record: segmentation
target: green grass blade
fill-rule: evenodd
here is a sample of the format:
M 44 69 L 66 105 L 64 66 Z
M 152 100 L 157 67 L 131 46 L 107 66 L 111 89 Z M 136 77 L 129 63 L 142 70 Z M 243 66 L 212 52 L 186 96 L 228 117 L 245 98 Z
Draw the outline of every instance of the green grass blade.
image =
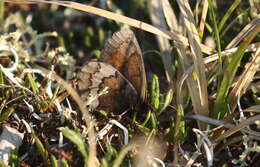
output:
M 3 101 L 0 106 L 0 116 L 2 113 L 3 109 L 6 105 L 5 101 Z
M 141 132 L 145 133 L 149 133 L 151 130 L 148 128 L 144 126 L 137 124 L 136 125 Z
M 4 84 L 4 76 L 2 70 L 0 68 L 0 84 Z
M 126 147 L 122 149 L 118 156 L 115 160 L 112 167 L 120 167 L 121 164 L 123 160 L 126 155 L 132 148 L 132 146 L 126 146 Z
M 222 68 L 222 63 L 221 48 L 220 38 L 219 34 L 219 30 L 217 24 L 216 17 L 213 5 L 212 0 L 208 0 L 209 4 L 209 11 L 211 20 L 212 20 L 214 33 L 214 37 L 216 41 L 217 46 L 218 58 L 219 56 L 218 62 L 221 70 Z
M 64 158 L 62 158 L 61 165 L 61 167 L 69 167 L 67 160 Z
M 106 147 L 106 151 L 107 150 L 104 158 L 105 158 L 107 162 L 111 162 L 113 158 L 113 157 L 117 157 L 119 153 L 118 152 L 112 145 L 107 145 Z
M 221 20 L 218 26 L 219 33 L 220 32 L 221 32 L 222 29 L 228 19 L 232 13 L 238 6 L 240 4 L 241 0 L 235 0 L 234 2 L 230 7 Z
M 18 167 L 19 165 L 19 158 L 18 151 L 15 149 L 12 153 L 10 157 L 10 167 Z
M 158 77 L 155 75 L 153 75 L 152 78 L 151 92 L 151 96 L 152 104 L 155 110 L 158 111 L 159 107 L 160 99 L 160 94 L 159 81 Z
M 157 118 L 155 113 L 151 113 L 151 120 L 150 118 L 151 122 L 152 128 L 157 130 L 158 128 L 158 123 Z
M 31 129 L 32 131 L 32 135 L 35 140 L 36 144 L 36 146 L 38 150 L 40 153 L 40 154 L 42 157 L 45 163 L 46 161 L 47 163 L 48 157 L 48 153 L 46 149 L 45 149 L 43 144 L 40 140 L 35 133 L 33 129 Z
M 64 38 L 60 35 L 58 35 L 58 42 L 59 46 L 61 46 L 66 48 L 66 46 Z
M 237 50 L 232 56 L 231 62 L 228 65 L 224 73 L 224 76 L 219 89 L 218 89 L 216 101 L 214 107 L 213 113 L 213 117 L 219 119 L 223 118 L 226 115 L 228 107 L 227 109 L 227 107 L 229 99 L 228 95 L 229 89 L 231 86 L 233 82 L 234 77 L 236 73 L 241 61 L 246 49 L 248 48 L 248 46 L 250 43 L 259 32 L 260 30 L 260 25 L 257 25 L 254 30 L 253 30 L 249 33 L 247 37 L 244 38 L 244 39 L 239 46 Z
M 184 111 L 182 105 L 178 105 L 177 109 L 176 113 L 177 112 L 176 120 L 175 122 L 174 135 L 174 139 L 177 140 L 178 140 L 178 139 L 180 135 L 181 134 L 185 134 L 185 122 L 182 120 L 184 116 Z
M 165 96 L 165 99 L 163 104 L 161 108 L 160 109 L 159 113 L 157 114 L 159 115 L 168 107 L 171 102 L 173 98 L 173 89 L 169 89 Z
M 38 94 L 39 92 L 38 86 L 37 85 L 35 81 L 30 73 L 29 72 L 27 76 L 31 87 L 34 94 Z
M 53 104 L 54 101 L 57 96 L 60 86 L 57 86 L 54 91 L 53 96 L 51 98 L 49 105 L 52 104 Z
M 4 121 L 8 120 L 8 119 L 13 112 L 15 111 L 14 108 L 10 107 L 12 108 L 8 108 L 8 110 L 2 114 L 1 113 L 0 119 L 0 123 L 4 122 Z
M 63 135 L 73 142 L 75 144 L 82 155 L 84 158 L 86 164 L 88 160 L 88 151 L 87 146 L 84 140 L 79 133 L 76 132 L 67 128 L 66 128 L 62 129 L 62 131 Z
M 50 158 L 51 162 L 51 166 L 54 167 L 58 167 L 58 162 L 55 156 L 53 155 L 52 154 Z
M 140 125 L 145 126 L 150 119 L 151 115 L 151 111 L 150 109 L 146 115 L 146 117 L 144 121 L 144 122 Z

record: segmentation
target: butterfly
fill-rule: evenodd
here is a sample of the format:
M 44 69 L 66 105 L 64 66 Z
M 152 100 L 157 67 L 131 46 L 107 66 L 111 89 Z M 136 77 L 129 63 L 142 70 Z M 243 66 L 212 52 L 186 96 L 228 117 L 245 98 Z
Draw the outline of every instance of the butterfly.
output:
M 117 110 L 123 111 L 132 106 L 138 104 L 145 102 L 147 94 L 147 86 L 146 75 L 141 50 L 136 38 L 133 32 L 129 29 L 124 28 L 117 32 L 113 34 L 111 38 L 107 41 L 104 48 L 101 53 L 101 61 L 90 61 L 84 64 L 81 70 L 77 73 L 78 87 L 78 91 L 82 99 L 85 100 L 91 98 L 95 99 L 89 104 L 90 109 L 104 110 L 109 112 L 113 112 Z M 93 96 L 97 95 L 106 87 L 108 87 L 108 93 L 104 94 L 97 98 L 94 98 Z

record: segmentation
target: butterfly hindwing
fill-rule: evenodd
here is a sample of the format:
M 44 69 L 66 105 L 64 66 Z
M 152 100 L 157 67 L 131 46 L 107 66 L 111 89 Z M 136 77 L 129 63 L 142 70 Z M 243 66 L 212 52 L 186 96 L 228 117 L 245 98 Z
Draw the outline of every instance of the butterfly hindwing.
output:
M 132 104 L 129 104 L 137 100 L 137 94 L 134 88 L 124 77 L 120 72 L 110 65 L 102 62 L 96 62 L 92 61 L 86 63 L 81 70 L 77 75 L 78 81 L 78 90 L 81 96 L 84 101 L 92 99 L 90 98 L 95 99 L 88 105 L 93 109 L 103 110 L 110 111 L 117 111 L 121 110 L 122 111 L 128 108 Z M 104 94 L 97 98 L 95 96 L 99 94 L 106 87 L 108 87 L 108 93 Z

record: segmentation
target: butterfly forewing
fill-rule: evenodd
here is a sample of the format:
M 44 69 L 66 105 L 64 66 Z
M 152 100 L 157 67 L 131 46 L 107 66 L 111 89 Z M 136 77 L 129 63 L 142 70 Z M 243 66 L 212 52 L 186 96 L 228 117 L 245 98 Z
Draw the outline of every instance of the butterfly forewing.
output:
M 136 90 L 138 94 L 138 95 L 142 101 L 145 101 L 147 88 L 146 77 L 143 60 L 141 50 L 139 45 L 134 34 L 131 30 L 127 29 L 122 29 L 121 31 L 114 33 L 114 35 L 107 41 L 105 46 L 101 54 L 101 57 L 103 61 L 110 64 L 122 73 L 132 84 Z

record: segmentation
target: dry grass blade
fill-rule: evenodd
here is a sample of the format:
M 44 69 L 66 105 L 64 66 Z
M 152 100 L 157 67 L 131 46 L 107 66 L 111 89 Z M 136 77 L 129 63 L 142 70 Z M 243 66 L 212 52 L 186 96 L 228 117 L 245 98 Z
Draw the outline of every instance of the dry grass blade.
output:
M 236 125 L 229 122 L 223 120 L 219 120 L 213 119 L 209 117 L 207 117 L 200 115 L 188 115 L 190 116 L 186 116 L 186 118 L 189 118 L 202 121 L 203 122 L 207 122 L 205 123 L 213 125 L 218 126 L 216 129 L 223 127 L 228 128 L 232 128 L 236 126 Z M 260 133 L 255 131 L 246 129 L 242 129 L 241 132 L 242 132 L 255 136 L 259 138 L 260 137 Z
M 183 76 L 181 79 L 177 79 L 173 85 L 177 85 L 177 105 L 179 109 L 178 113 L 176 117 L 175 124 L 174 133 L 176 138 L 179 135 L 181 126 L 182 115 L 180 114 L 182 109 L 182 99 L 181 92 L 182 86 L 186 78 L 187 80 L 187 84 L 189 88 L 189 90 L 192 90 L 194 82 L 193 78 L 189 74 L 188 76 L 189 72 L 185 70 L 190 66 L 188 62 L 189 62 L 189 59 L 186 54 L 186 50 L 184 46 L 177 43 L 176 42 L 177 49 L 179 56 L 178 56 L 181 66 L 181 67 L 184 72 Z M 183 30 L 181 26 L 180 27 L 176 17 L 176 16 L 168 0 L 164 0 L 162 3 L 163 8 L 164 16 L 169 27 L 170 27 L 171 31 L 175 31 L 180 32 Z M 179 160 L 178 153 L 178 149 L 174 149 L 174 163 L 178 165 L 178 158 Z M 189 94 L 193 94 L 195 92 L 190 91 L 191 93 Z M 177 143 L 176 141 L 175 148 L 177 148 Z M 199 121 L 198 124 L 200 124 Z
M 260 113 L 260 105 L 254 105 L 256 106 L 252 106 L 243 110 L 243 112 L 253 112 Z
M 201 19 L 198 32 L 199 32 L 200 37 L 202 38 L 203 37 L 204 29 L 206 21 L 207 14 L 208 10 L 208 0 L 202 0 L 204 1 L 203 6 Z
M 256 52 L 256 51 L 260 46 L 260 42 L 256 42 L 258 43 L 253 43 L 249 45 L 245 52 Z M 207 57 L 204 58 L 204 64 L 206 64 L 217 60 L 218 58 L 218 54 L 214 54 L 212 55 L 211 55 Z M 231 49 L 225 50 L 224 49 L 221 53 L 222 56 L 229 56 L 237 51 L 238 48 L 236 47 Z
M 232 98 L 233 101 L 231 107 L 233 109 L 235 108 L 236 104 L 236 100 L 239 94 L 241 97 L 246 91 L 248 87 L 252 81 L 254 76 L 259 68 L 260 64 L 260 49 L 258 46 L 258 49 L 255 54 L 251 61 L 247 63 L 245 71 L 239 77 L 238 81 L 237 81 L 235 86 L 232 90 L 230 96 L 234 98 Z
M 90 13 L 110 19 L 129 25 L 133 27 L 138 28 L 143 30 L 163 37 L 172 40 L 174 40 L 182 45 L 187 46 L 189 45 L 188 42 L 187 38 L 175 32 L 171 32 L 151 25 L 138 20 L 134 19 L 118 14 L 113 13 L 105 10 L 87 5 L 84 5 L 79 3 L 67 1 L 56 1 L 36 0 L 0 0 L 0 2 L 18 3 L 23 4 L 41 4 L 39 3 L 48 4 L 54 4 L 78 10 L 83 11 Z M 211 54 L 215 52 L 215 51 L 208 47 L 202 44 L 200 46 L 203 52 L 207 54 Z
M 237 125 L 231 128 L 222 134 L 222 135 L 217 138 L 216 138 L 214 142 L 217 143 L 218 143 L 230 136 L 235 133 L 242 130 L 243 129 L 247 126 L 249 126 L 249 125 L 254 123 L 255 121 L 260 120 L 260 115 L 256 115 L 256 116 L 249 118 Z
M 235 47 L 237 45 L 238 45 L 239 42 L 244 39 L 245 36 L 250 33 L 250 31 L 254 30 L 257 25 L 260 24 L 260 13 L 256 18 L 252 20 L 249 24 L 244 27 L 242 31 L 240 31 L 240 33 L 227 45 L 226 49 L 229 49 Z
M 213 148 L 214 150 L 213 145 L 208 136 L 208 135 L 201 131 L 195 128 L 193 128 L 193 131 L 198 135 L 200 136 L 200 140 L 202 141 L 198 141 L 199 144 L 197 145 L 201 145 L 200 148 L 203 145 L 205 152 L 207 158 L 208 166 L 213 166 L 213 159 L 214 155 Z
M 189 5 L 187 1 L 182 1 L 178 0 L 177 2 L 178 2 L 181 12 L 182 13 L 185 27 L 186 28 L 188 33 L 188 37 L 192 54 L 193 61 L 194 65 L 194 69 L 196 73 L 197 76 L 196 85 L 194 92 L 198 90 L 198 96 L 194 97 L 196 96 L 191 97 L 193 101 L 193 104 L 197 105 L 198 108 L 195 108 L 195 113 L 207 116 L 209 114 L 208 107 L 208 103 L 207 84 L 206 77 L 204 72 L 205 68 L 203 61 L 201 49 L 199 46 L 200 45 L 200 41 L 199 36 L 197 30 L 195 26 L 194 18 L 192 14 L 192 12 Z M 205 128 L 205 126 L 203 127 L 199 127 L 201 128 Z
M 166 75 L 168 83 L 171 83 L 172 81 L 173 74 L 172 65 L 171 51 L 171 47 L 169 43 L 169 40 L 159 36 L 156 36 L 157 41 L 160 49 L 161 54 L 163 55 L 162 58 L 166 71 Z M 151 0 L 147 2 L 150 15 L 153 25 L 154 25 L 161 28 L 166 29 L 166 24 L 164 20 L 163 14 L 161 1 L 159 0 Z
M 89 160 L 87 164 L 90 166 L 97 166 L 95 165 L 96 157 L 96 141 L 94 132 L 93 128 L 94 120 L 92 120 L 83 102 L 78 94 L 74 88 L 64 80 L 56 74 L 44 68 L 40 67 L 38 67 L 39 70 L 46 75 L 47 75 L 51 73 L 50 79 L 51 78 L 53 79 L 63 86 L 72 97 L 78 105 L 84 118 L 86 122 L 87 127 L 89 128 L 88 131 L 89 137 L 88 141 L 89 145 Z
M 187 79 L 187 83 L 192 100 L 194 106 L 194 110 L 197 111 L 199 110 L 200 106 L 199 107 L 200 102 L 197 102 L 198 98 L 193 98 L 199 96 L 198 92 L 196 88 L 196 83 L 191 75 L 192 69 L 188 67 L 190 67 L 190 58 L 187 56 L 185 47 L 184 47 L 181 45 L 176 44 L 178 53 L 179 53 L 179 59 L 181 66 L 182 70 L 184 71 L 183 78 L 177 80 L 177 82 L 173 85 L 179 85 L 177 88 L 177 104 L 183 105 L 182 104 L 182 98 L 181 100 L 182 95 L 181 94 L 182 82 Z M 171 7 L 168 1 L 163 1 L 163 5 L 164 13 L 168 26 L 174 31 L 181 31 L 181 28 L 178 23 L 177 20 L 173 19 L 175 21 L 170 21 L 172 20 L 167 17 L 171 17 L 175 18 L 175 16 L 174 12 Z M 176 125 L 177 125 L 181 124 L 177 121 L 179 120 L 180 122 L 181 118 L 176 118 Z M 176 126 L 175 132 L 177 132 L 179 128 L 179 127 Z M 199 126 L 201 127 L 204 125 L 199 125 L 202 123 L 198 122 Z
M 236 143 L 241 141 L 242 139 L 243 141 L 243 136 L 238 136 L 231 138 L 227 140 L 224 144 L 220 146 L 221 147 L 216 150 L 215 151 L 215 155 L 217 155 L 221 153 L 222 153 L 223 149 L 227 148 L 228 146 Z
M 163 0 L 162 2 L 162 6 L 164 14 L 164 16 L 168 25 L 169 26 L 171 30 L 178 32 L 179 26 L 177 18 L 168 0 Z
M 91 13 L 97 15 L 120 22 L 124 23 L 137 28 L 159 35 L 169 39 L 175 40 L 182 44 L 187 46 L 188 44 L 187 39 L 179 34 L 160 29 L 149 24 L 118 14 L 113 13 L 105 10 L 87 5 L 84 5 L 79 3 L 68 1 L 56 1 L 36 0 L 2 0 L 0 1 L 7 2 L 17 3 L 36 4 L 41 4 L 39 3 L 48 4 L 54 4 L 79 10 Z

